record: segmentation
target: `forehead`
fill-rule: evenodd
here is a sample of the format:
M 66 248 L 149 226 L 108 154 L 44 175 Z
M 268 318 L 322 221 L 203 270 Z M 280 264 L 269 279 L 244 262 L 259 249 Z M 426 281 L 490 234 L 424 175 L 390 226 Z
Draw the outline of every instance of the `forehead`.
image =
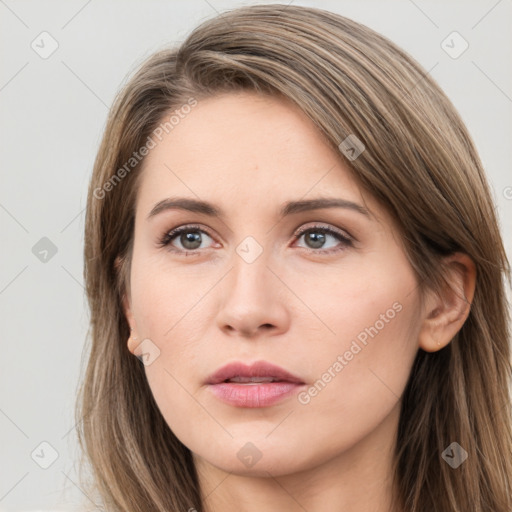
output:
M 362 203 L 363 197 L 360 189 L 338 153 L 331 148 L 312 121 L 294 104 L 282 98 L 263 96 L 250 92 L 219 95 L 202 100 L 167 133 L 145 158 L 139 193 L 140 206 L 149 211 L 155 203 L 169 195 L 208 198 L 217 203 L 235 203 L 251 208 L 261 207 L 264 203 L 283 203 L 291 198 L 295 199 L 322 196 L 338 197 Z M 368 202 L 366 195 L 363 202 Z

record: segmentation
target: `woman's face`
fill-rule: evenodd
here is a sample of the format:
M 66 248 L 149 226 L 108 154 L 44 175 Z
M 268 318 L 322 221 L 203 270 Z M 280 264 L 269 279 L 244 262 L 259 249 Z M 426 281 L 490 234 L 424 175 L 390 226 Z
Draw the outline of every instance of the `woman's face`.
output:
M 399 399 L 405 387 L 418 346 L 420 309 L 417 283 L 392 220 L 371 197 L 364 197 L 339 155 L 325 143 L 314 126 L 295 106 L 276 98 L 266 98 L 248 93 L 220 95 L 200 102 L 147 155 L 136 206 L 135 238 L 131 271 L 131 290 L 125 308 L 138 342 L 129 346 L 135 354 L 144 353 L 145 372 L 156 402 L 171 430 L 192 452 L 197 462 L 220 470 L 251 475 L 283 475 L 306 470 L 345 456 L 360 460 L 361 450 L 366 450 L 368 460 L 391 448 L 398 421 Z M 246 365 L 263 361 L 276 365 L 297 377 L 300 383 L 254 383 L 208 384 L 209 376 L 228 363 L 240 362 Z M 184 200 L 213 205 L 189 210 L 163 202 Z M 308 203 L 316 199 L 340 201 L 338 206 L 327 207 Z M 187 231 L 178 235 L 168 234 L 179 226 Z

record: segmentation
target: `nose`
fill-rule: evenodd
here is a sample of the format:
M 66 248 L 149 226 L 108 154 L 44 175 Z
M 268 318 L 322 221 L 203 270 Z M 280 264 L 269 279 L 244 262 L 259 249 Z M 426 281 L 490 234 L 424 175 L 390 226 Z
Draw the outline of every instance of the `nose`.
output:
M 277 276 L 278 272 L 268 267 L 266 259 L 261 256 L 254 262 L 248 263 L 236 255 L 233 267 L 221 284 L 220 293 L 220 306 L 217 318 L 218 327 L 227 335 L 248 338 L 263 336 L 276 335 L 284 332 L 288 329 L 290 318 L 289 311 L 286 305 L 290 298 L 284 284 Z

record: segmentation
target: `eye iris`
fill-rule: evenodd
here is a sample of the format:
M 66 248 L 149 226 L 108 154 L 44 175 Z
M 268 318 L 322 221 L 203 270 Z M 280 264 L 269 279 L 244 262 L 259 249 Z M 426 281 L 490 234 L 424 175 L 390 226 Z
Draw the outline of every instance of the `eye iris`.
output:
M 195 249 L 199 247 L 201 243 L 201 234 L 198 232 L 192 232 L 188 232 L 182 233 L 180 237 L 180 241 L 185 248 L 189 250 Z M 190 247 L 189 242 L 191 245 Z
M 305 234 L 305 237 L 306 241 L 312 242 L 313 246 L 313 248 L 320 248 L 325 242 L 325 234 L 318 231 L 314 232 L 310 232 Z

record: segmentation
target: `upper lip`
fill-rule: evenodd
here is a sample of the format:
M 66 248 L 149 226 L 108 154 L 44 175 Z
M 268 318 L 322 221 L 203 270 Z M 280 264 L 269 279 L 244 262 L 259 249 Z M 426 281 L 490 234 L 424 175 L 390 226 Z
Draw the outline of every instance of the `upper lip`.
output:
M 291 382 L 291 383 L 304 384 L 301 379 L 280 367 L 266 361 L 260 361 L 247 365 L 239 361 L 228 364 L 220 368 L 207 379 L 206 384 L 218 384 L 235 377 L 272 377 L 278 381 Z

